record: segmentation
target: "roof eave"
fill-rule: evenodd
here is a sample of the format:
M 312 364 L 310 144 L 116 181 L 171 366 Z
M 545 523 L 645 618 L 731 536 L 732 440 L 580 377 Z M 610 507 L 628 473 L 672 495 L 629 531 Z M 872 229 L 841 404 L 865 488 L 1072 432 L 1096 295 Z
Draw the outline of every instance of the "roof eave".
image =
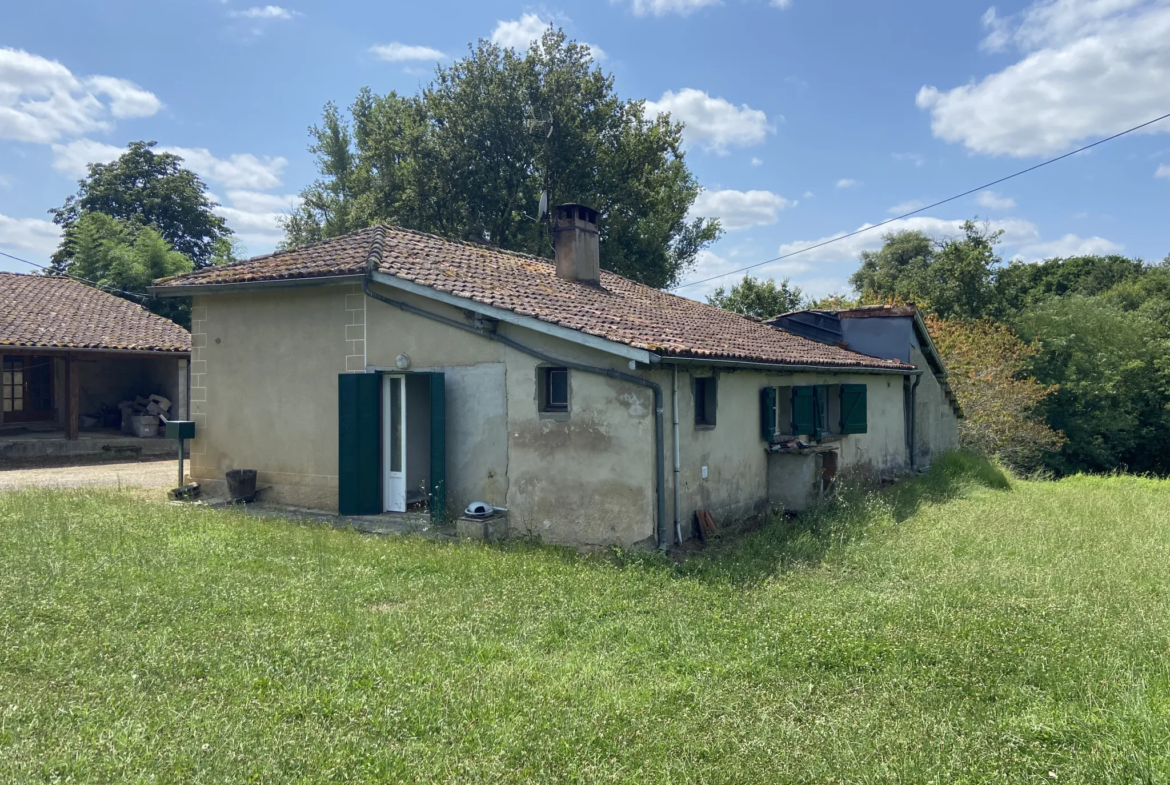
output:
M 165 284 L 148 287 L 148 294 L 159 297 L 185 297 L 197 295 L 225 294 L 270 289 L 283 289 L 303 287 L 360 283 L 364 277 L 363 273 L 331 276 L 317 276 L 232 282 L 216 284 Z
M 775 373 L 823 373 L 897 375 L 901 376 L 912 375 L 921 375 L 923 371 L 912 366 L 900 367 L 856 365 L 830 365 L 777 363 L 706 357 L 693 357 L 669 355 L 661 358 L 662 364 L 715 366 L 746 369 Z

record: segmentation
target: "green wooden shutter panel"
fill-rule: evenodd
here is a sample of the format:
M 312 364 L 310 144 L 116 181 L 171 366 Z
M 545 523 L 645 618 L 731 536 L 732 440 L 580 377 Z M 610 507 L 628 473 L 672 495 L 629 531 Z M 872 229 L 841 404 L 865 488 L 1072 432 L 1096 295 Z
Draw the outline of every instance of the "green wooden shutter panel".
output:
M 339 440 L 338 445 L 339 513 L 343 515 L 370 515 L 383 513 L 381 442 L 381 374 L 339 374 L 338 386 Z
M 446 451 L 445 431 L 446 427 L 445 392 L 445 373 L 437 372 L 428 374 L 430 383 L 430 480 L 431 484 L 430 495 L 430 513 L 432 521 L 438 524 L 446 523 L 447 513 Z
M 814 386 L 794 386 L 792 390 L 792 401 L 793 435 L 813 435 L 816 427 L 815 417 L 816 411 L 816 395 Z
M 846 434 L 860 434 L 867 433 L 867 386 L 863 384 L 843 384 L 840 389 L 841 411 L 841 433 Z
M 776 389 L 772 387 L 765 387 L 760 390 L 761 437 L 767 442 L 771 442 L 775 429 L 776 410 L 777 402 Z

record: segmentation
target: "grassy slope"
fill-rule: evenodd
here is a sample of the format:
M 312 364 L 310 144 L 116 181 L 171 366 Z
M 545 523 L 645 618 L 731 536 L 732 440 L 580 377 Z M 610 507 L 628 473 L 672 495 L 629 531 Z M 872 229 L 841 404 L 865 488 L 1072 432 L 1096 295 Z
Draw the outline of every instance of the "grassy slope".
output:
M 525 545 L 497 548 L 390 539 L 133 501 L 122 494 L 0 493 L 0 782 L 366 782 L 370 781 L 531 782 L 1041 782 L 1167 782 L 1170 775 L 1170 483 L 1130 478 L 1011 483 L 956 456 L 928 476 L 867 499 L 854 495 L 795 524 L 777 524 L 676 569 L 655 558 L 590 559 Z

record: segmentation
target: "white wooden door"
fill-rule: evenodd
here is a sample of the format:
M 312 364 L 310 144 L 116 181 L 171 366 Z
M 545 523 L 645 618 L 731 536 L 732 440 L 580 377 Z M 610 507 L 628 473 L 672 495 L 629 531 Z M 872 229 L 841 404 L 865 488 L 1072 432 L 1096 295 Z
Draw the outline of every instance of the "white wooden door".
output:
M 383 375 L 383 431 L 384 507 L 385 511 L 405 512 L 406 508 L 406 391 L 405 377 L 400 375 Z

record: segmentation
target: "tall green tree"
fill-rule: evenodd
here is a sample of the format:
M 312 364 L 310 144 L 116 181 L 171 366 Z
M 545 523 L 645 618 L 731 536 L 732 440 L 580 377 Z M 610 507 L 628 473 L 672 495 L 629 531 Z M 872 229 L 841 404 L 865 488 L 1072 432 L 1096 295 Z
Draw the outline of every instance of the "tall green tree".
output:
M 589 48 L 567 40 L 562 31 L 551 29 L 524 54 L 480 40 L 463 59 L 437 70 L 434 80 L 415 97 L 361 90 L 346 120 L 332 103 L 326 106 L 321 124 L 309 130 L 321 177 L 302 192 L 303 206 L 285 222 L 286 246 L 293 247 L 380 221 L 543 256 L 552 256 L 548 222 L 536 220 L 542 193 L 549 193 L 549 204 L 579 202 L 599 210 L 601 227 L 601 266 L 658 288 L 672 285 L 694 262 L 697 253 L 721 234 L 717 220 L 687 216 L 700 190 L 681 149 L 682 126 L 664 115 L 647 117 L 644 102 L 619 99 L 612 78 L 595 65 Z
M 111 293 L 145 305 L 155 312 L 189 328 L 190 305 L 186 298 L 149 298 L 146 290 L 153 280 L 190 271 L 194 267 L 188 258 L 174 249 L 169 242 L 150 226 L 144 227 L 97 212 L 89 212 L 82 215 L 74 227 L 74 255 L 70 265 L 70 274 L 93 283 Z
M 906 231 L 887 234 L 881 250 L 862 252 L 862 265 L 849 281 L 866 300 L 883 300 L 912 301 L 929 305 L 930 309 L 944 319 L 976 319 L 994 314 L 997 305 L 993 271 L 1003 261 L 994 251 L 1002 233 L 970 219 L 963 224 L 963 236 L 936 240 L 919 231 Z
M 1100 297 L 1070 295 L 1050 298 L 1024 311 L 1017 324 L 1022 337 L 1036 346 L 1027 371 L 1043 384 L 1058 387 L 1042 404 L 1048 424 L 1068 437 L 1054 467 L 1062 472 L 1100 472 L 1121 469 L 1170 475 L 1170 300 L 1152 299 L 1134 311 L 1125 311 Z
M 735 313 L 761 318 L 767 318 L 800 309 L 807 303 L 801 287 L 791 285 L 790 279 L 784 278 L 778 286 L 773 279 L 756 279 L 746 273 L 742 281 L 733 285 L 728 292 L 721 286 L 707 298 L 707 303 Z
M 63 229 L 62 241 L 52 258 L 52 270 L 59 274 L 68 272 L 77 252 L 77 225 L 85 214 L 101 213 L 140 228 L 150 226 L 177 251 L 191 260 L 197 268 L 210 265 L 218 241 L 232 235 L 223 218 L 212 211 L 217 205 L 206 196 L 207 187 L 198 176 L 182 166 L 182 159 L 175 154 L 154 152 L 156 142 L 131 142 L 124 154 L 110 164 L 89 164 L 87 176 L 79 181 L 77 193 L 69 196 L 61 207 L 50 211 L 54 222 Z

